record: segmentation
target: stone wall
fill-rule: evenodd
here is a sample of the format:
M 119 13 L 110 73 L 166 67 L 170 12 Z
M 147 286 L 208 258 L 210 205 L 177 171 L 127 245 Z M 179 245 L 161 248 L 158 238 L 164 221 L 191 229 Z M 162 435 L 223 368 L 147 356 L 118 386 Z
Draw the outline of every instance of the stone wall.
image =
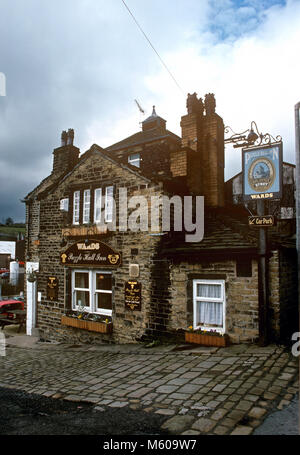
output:
M 113 319 L 114 329 L 111 335 L 103 335 L 72 328 L 61 325 L 61 316 L 70 305 L 66 295 L 67 286 L 66 275 L 66 270 L 60 262 L 60 253 L 77 240 L 71 238 L 65 247 L 61 248 L 62 230 L 71 227 L 68 223 L 69 218 L 60 210 L 59 200 L 69 196 L 74 184 L 83 188 L 88 188 L 91 182 L 99 182 L 99 186 L 105 184 L 115 186 L 115 194 L 118 195 L 118 187 L 127 188 L 129 197 L 133 195 L 143 195 L 149 199 L 153 195 L 161 195 L 161 186 L 148 181 L 134 173 L 129 172 L 112 162 L 94 153 L 79 166 L 51 193 L 46 196 L 40 201 L 39 226 L 38 242 L 35 246 L 36 252 L 30 251 L 31 259 L 39 261 L 40 267 L 37 287 L 43 298 L 38 305 L 37 324 L 42 338 L 48 340 L 64 341 L 133 343 L 140 339 L 149 327 L 149 318 L 151 313 L 152 324 L 155 318 L 151 304 L 151 275 L 153 267 L 152 259 L 155 255 L 160 241 L 159 236 L 152 236 L 150 232 L 110 232 L 102 235 L 98 234 L 97 238 L 122 254 L 122 263 L 120 267 L 111 270 L 113 279 Z M 142 286 L 142 311 L 132 311 L 124 307 L 124 289 L 125 283 L 129 278 L 129 263 L 140 264 L 140 275 L 138 279 Z M 49 276 L 55 276 L 59 282 L 59 288 L 57 301 L 47 300 L 47 281 Z M 30 246 L 33 233 L 30 227 Z M 138 250 L 137 254 L 132 254 L 133 249 Z M 116 200 L 118 206 L 118 196 Z
M 257 285 L 258 281 L 257 272 L 257 265 L 256 261 L 252 261 L 252 277 L 236 277 L 236 262 L 228 260 L 226 261 L 217 261 L 213 262 L 203 261 L 193 264 L 185 262 L 171 266 L 171 282 L 170 291 L 172 302 L 172 312 L 170 316 L 170 327 L 174 330 L 182 329 L 185 330 L 193 323 L 193 306 L 192 285 L 193 279 L 201 278 L 210 279 L 225 279 L 226 305 L 226 332 L 229 336 L 232 343 L 252 342 L 258 339 L 258 292 Z

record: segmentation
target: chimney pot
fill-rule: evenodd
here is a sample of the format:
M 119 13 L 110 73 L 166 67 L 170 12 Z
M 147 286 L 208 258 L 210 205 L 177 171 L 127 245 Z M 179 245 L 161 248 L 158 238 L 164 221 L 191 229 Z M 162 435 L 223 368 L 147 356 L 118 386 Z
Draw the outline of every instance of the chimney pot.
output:
M 67 145 L 73 145 L 74 135 L 74 130 L 72 129 L 68 129 L 67 138 L 68 138 L 67 141 Z
M 62 131 L 61 138 L 61 146 L 65 146 L 67 143 L 67 133 L 66 131 Z

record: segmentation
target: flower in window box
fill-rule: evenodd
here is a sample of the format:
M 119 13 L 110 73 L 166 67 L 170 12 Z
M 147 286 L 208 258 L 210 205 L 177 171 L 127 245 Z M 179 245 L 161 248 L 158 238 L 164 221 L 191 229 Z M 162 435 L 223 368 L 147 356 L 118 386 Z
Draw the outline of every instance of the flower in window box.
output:
M 198 329 L 191 331 L 185 331 L 185 338 L 186 342 L 191 343 L 195 343 L 200 345 L 211 346 L 227 346 L 229 342 L 229 338 L 228 338 L 227 334 L 221 333 L 213 329 L 211 330 Z

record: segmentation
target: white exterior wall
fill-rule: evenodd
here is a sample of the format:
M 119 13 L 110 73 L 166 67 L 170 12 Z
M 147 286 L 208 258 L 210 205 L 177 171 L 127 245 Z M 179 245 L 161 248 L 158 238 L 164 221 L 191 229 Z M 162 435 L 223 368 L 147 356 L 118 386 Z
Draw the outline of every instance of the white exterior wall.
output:
M 15 241 L 0 241 L 0 254 L 9 254 L 11 255 L 11 259 L 15 259 L 16 243 Z

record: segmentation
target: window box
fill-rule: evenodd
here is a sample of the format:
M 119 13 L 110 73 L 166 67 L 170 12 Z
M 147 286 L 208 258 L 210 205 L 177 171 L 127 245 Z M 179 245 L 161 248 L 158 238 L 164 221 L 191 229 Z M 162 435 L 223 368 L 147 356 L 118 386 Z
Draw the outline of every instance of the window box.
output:
M 224 347 L 228 346 L 229 342 L 229 340 L 228 335 L 225 334 L 223 335 L 215 333 L 213 335 L 208 333 L 186 332 L 185 333 L 185 341 L 188 343 L 193 343 L 198 344 L 204 346 L 211 346 Z
M 100 322 L 85 320 L 80 319 L 76 317 L 71 317 L 63 315 L 61 319 L 61 324 L 64 325 L 72 327 L 100 333 L 111 333 L 113 328 L 113 324 L 111 323 Z

